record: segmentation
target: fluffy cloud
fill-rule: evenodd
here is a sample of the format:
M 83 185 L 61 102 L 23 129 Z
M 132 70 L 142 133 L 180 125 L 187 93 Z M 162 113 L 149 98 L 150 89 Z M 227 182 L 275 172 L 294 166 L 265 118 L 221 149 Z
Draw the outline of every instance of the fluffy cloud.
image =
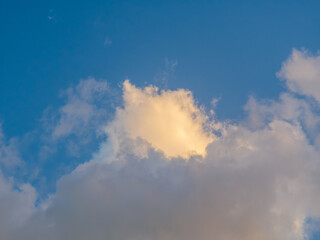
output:
M 13 239 L 18 239 L 20 238 L 15 238 L 15 234 L 19 232 L 25 225 L 30 218 L 32 216 L 36 209 L 34 205 L 36 198 L 36 192 L 34 188 L 29 184 L 23 184 L 19 186 L 15 186 L 12 181 L 6 181 L 0 170 L 0 173 L 0 231 L 0 239 L 6 240 Z
M 123 85 L 123 93 L 124 107 L 117 109 L 115 119 L 107 125 L 106 132 L 110 139 L 111 148 L 117 152 L 121 144 L 128 138 L 134 140 L 139 138 L 148 142 L 155 149 L 163 152 L 167 158 L 181 157 L 187 159 L 193 155 L 205 156 L 207 145 L 215 139 L 212 134 L 204 128 L 209 128 L 208 121 L 208 117 L 195 105 L 193 97 L 190 91 L 180 89 L 176 91 L 163 91 L 159 92 L 158 88 L 152 86 L 141 89 L 136 87 L 126 80 Z M 139 150 L 140 156 L 146 156 L 141 149 Z
M 294 49 L 289 59 L 285 63 L 284 61 L 281 71 L 277 74 L 286 80 L 286 84 L 291 91 L 304 95 L 310 96 L 315 98 L 320 103 L 320 56 L 314 56 L 310 55 L 307 51 L 301 51 Z
M 15 211 L 8 210 L 8 214 L 4 218 L 0 218 L 0 227 L 6 235 L 0 236 L 6 240 L 24 239 L 29 240 L 49 239 L 54 240 L 118 239 L 129 240 L 208 240 L 214 239 L 237 240 L 299 240 L 308 239 L 307 218 L 320 218 L 320 154 L 317 142 L 319 135 L 319 114 L 313 104 L 308 98 L 296 98 L 294 93 L 290 92 L 283 93 L 278 100 L 261 101 L 251 98 L 245 107 L 249 117 L 238 123 L 214 122 L 208 118 L 204 110 L 198 107 L 189 91 L 180 89 L 175 91 L 160 91 L 155 87 L 137 88 L 126 80 L 123 89 L 123 106 L 117 109 L 113 120 L 106 124 L 107 141 L 101 145 L 95 159 L 79 166 L 73 172 L 59 179 L 56 193 L 39 207 L 34 207 L 35 196 L 33 190 L 21 191 L 14 190 L 12 185 L 0 177 L 0 206 L 6 206 L 1 199 L 9 199 L 14 205 Z M 24 222 L 9 227 L 6 220 L 15 218 L 22 213 Z M 281 73 L 285 72 L 292 56 L 283 66 Z M 289 85 L 293 78 L 284 75 Z M 30 200 L 26 204 L 18 201 L 25 198 Z
M 302 240 L 307 233 L 303 230 L 306 217 L 316 217 L 320 215 L 319 198 L 319 153 L 308 142 L 300 126 L 291 124 L 282 120 L 274 120 L 264 128 L 255 131 L 239 126 L 229 126 L 219 140 L 209 144 L 206 158 L 200 162 L 192 158 L 187 162 L 181 159 L 168 161 L 163 154 L 150 150 L 148 159 L 141 159 L 127 152 L 125 165 L 121 162 L 105 163 L 92 162 L 79 166 L 73 173 L 62 178 L 58 183 L 57 191 L 51 204 L 45 212 L 45 221 L 38 225 L 39 229 L 32 235 L 32 239 L 41 239 L 42 229 L 50 229 L 46 236 L 55 239 L 112 239 L 164 239 L 168 240 L 219 239 L 238 239 L 253 240 L 257 239 L 274 240 Z

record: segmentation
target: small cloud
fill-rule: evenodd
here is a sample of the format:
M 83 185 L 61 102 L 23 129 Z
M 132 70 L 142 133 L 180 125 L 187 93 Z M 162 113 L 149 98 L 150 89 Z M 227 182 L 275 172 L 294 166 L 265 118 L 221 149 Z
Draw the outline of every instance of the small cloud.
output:
M 56 19 L 56 15 L 54 10 L 52 9 L 49 10 L 48 19 L 50 21 L 52 21 L 57 22 L 55 21 Z
M 57 112 L 50 110 L 45 111 L 42 121 L 43 121 L 44 126 L 50 134 L 53 140 L 73 135 L 74 136 L 85 136 L 83 140 L 88 140 L 88 134 L 97 127 L 97 130 L 104 120 L 106 115 L 106 111 L 103 107 L 103 103 L 107 96 L 108 89 L 107 82 L 102 80 L 96 80 L 90 77 L 85 80 L 81 80 L 77 86 L 69 88 L 61 92 L 61 96 L 67 97 L 64 105 L 60 107 L 59 111 Z
M 108 89 L 106 81 L 98 81 L 93 78 L 89 78 L 86 80 L 81 80 L 78 85 L 74 88 L 69 88 L 65 93 L 68 98 L 66 104 L 59 109 L 60 117 L 57 124 L 54 129 L 53 133 L 52 133 L 54 137 L 58 137 L 67 136 L 71 134 L 80 134 L 87 130 L 90 125 L 94 126 L 99 123 L 99 119 L 105 115 L 105 110 L 99 108 L 95 105 L 95 101 L 102 98 L 106 93 Z
M 166 58 L 165 61 L 166 72 L 170 72 L 174 71 L 176 66 L 178 65 L 178 61 L 176 60 L 170 60 Z
M 108 36 L 105 38 L 104 45 L 107 46 L 112 44 L 112 42 Z
M 165 58 L 165 64 L 160 73 L 155 77 L 155 81 L 157 84 L 162 86 L 166 88 L 168 83 L 168 80 L 172 79 L 173 81 L 175 78 L 175 77 L 174 73 L 177 65 L 178 65 L 178 61 L 176 60 L 171 60 L 167 58 Z
M 213 108 L 216 108 L 217 104 L 221 99 L 220 97 L 218 98 L 213 98 L 210 103 Z

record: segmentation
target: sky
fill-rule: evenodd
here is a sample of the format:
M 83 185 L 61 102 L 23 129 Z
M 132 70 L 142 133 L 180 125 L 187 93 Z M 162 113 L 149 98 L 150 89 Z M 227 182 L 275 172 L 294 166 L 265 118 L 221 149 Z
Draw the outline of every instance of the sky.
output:
M 0 196 L 0 240 L 32 239 L 67 240 L 95 239 L 152 240 L 204 240 L 211 239 L 240 240 L 316 240 L 320 238 L 320 1 L 233 1 L 137 1 L 15 1 L 1 0 L 0 5 Z

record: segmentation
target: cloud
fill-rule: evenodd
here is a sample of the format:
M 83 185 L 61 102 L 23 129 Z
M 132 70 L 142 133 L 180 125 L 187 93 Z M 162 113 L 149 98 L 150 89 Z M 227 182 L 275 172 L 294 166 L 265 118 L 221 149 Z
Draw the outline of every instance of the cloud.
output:
M 163 74 L 170 74 L 168 73 L 173 72 L 178 64 L 178 61 L 176 60 L 170 60 L 166 58 L 165 61 L 165 73 Z
M 187 159 L 193 155 L 199 155 L 203 157 L 206 155 L 206 148 L 208 144 L 214 140 L 214 136 L 205 127 L 209 128 L 208 118 L 201 109 L 196 106 L 191 92 L 183 89 L 172 91 L 161 91 L 160 93 L 158 88 L 151 86 L 141 89 L 136 87 L 126 80 L 123 85 L 123 93 L 124 107 L 117 109 L 115 119 L 106 126 L 106 132 L 109 137 L 112 147 L 116 152 L 125 139 L 139 139 L 147 141 L 155 149 L 163 152 L 167 158 L 181 157 Z M 140 150 L 141 156 L 146 156 Z
M 98 148 L 97 144 L 103 139 L 106 139 L 102 128 L 106 122 L 112 107 L 109 106 L 109 99 L 113 94 L 110 89 L 107 82 L 103 80 L 99 80 L 89 77 L 90 78 L 80 80 L 76 85 L 60 91 L 61 104 L 56 107 L 52 106 L 47 107 L 43 113 L 41 120 L 41 128 L 30 132 L 24 136 L 21 144 L 23 158 L 29 164 L 25 164 L 25 169 L 21 169 L 38 188 L 39 194 L 42 196 L 55 188 L 56 181 L 63 175 L 73 170 L 78 164 L 89 160 L 92 154 Z
M 55 23 L 57 22 L 56 19 L 57 17 L 55 11 L 56 10 L 50 9 L 48 15 L 48 20 Z
M 306 135 L 309 141 L 315 145 L 319 147 L 320 127 L 320 117 L 318 113 L 317 106 L 314 105 L 312 101 L 310 103 L 309 99 L 298 98 L 294 96 L 294 94 L 286 92 L 281 94 L 278 101 L 272 100 L 264 101 L 260 101 L 252 97 L 251 96 L 244 108 L 247 111 L 248 115 L 246 126 L 251 129 L 255 129 L 263 127 L 275 118 L 284 120 L 289 122 L 293 124 L 299 124 L 303 128 Z
M 0 230 L 0 238 L 5 240 L 10 239 L 19 239 L 17 238 L 13 238 L 16 233 L 25 225 L 36 209 L 34 205 L 36 198 L 36 192 L 34 188 L 29 184 L 24 184 L 15 187 L 13 183 L 5 180 L 0 170 L 0 173 Z
M 0 168 L 2 163 L 5 167 L 10 167 L 20 165 L 22 164 L 22 160 L 21 160 L 18 148 L 18 142 L 16 138 L 13 138 L 8 141 L 6 141 L 6 139 L 3 133 L 2 126 L 2 124 L 0 124 Z
M 54 121 L 53 126 L 50 126 L 48 119 L 48 116 L 46 116 L 44 121 L 47 122 L 47 127 L 52 129 L 52 137 L 55 138 L 65 137 L 71 135 L 78 135 L 83 134 L 87 131 L 93 127 L 97 128 L 97 126 L 101 120 L 106 114 L 106 110 L 97 106 L 97 100 L 101 100 L 107 93 L 108 89 L 107 82 L 105 81 L 98 81 L 93 78 L 89 78 L 85 80 L 81 80 L 79 84 L 74 88 L 70 88 L 63 92 L 67 97 L 67 101 L 59 110 L 58 119 Z
M 147 159 L 132 156 L 129 151 L 125 157 L 127 161 L 124 165 L 119 162 L 108 163 L 90 162 L 80 166 L 71 174 L 64 177 L 60 180 L 52 203 L 45 212 L 46 217 L 34 234 L 39 234 L 51 224 L 47 236 L 62 240 L 69 239 L 112 239 L 152 239 L 181 240 L 206 239 L 281 240 L 304 240 L 304 222 L 307 217 L 320 215 L 319 201 L 319 152 L 309 145 L 300 126 L 291 124 L 282 120 L 274 120 L 263 129 L 252 131 L 240 126 L 229 126 L 221 138 L 209 145 L 206 158 L 200 162 L 191 158 L 188 162 L 177 159 L 169 161 L 160 152 L 152 152 Z M 42 239 L 33 235 L 33 239 Z
M 105 38 L 104 45 L 107 46 L 112 45 L 112 42 L 108 36 Z
M 8 209 L 4 216 L 0 218 L 0 237 L 9 240 L 23 239 L 30 240 L 84 240 L 88 239 L 103 240 L 192 240 L 196 239 L 205 240 L 217 239 L 236 240 L 303 240 L 309 237 L 307 218 L 320 218 L 320 152 L 316 141 L 319 137 L 319 113 L 310 98 L 297 98 L 295 92 L 283 92 L 277 100 L 258 100 L 251 97 L 245 107 L 248 117 L 235 123 L 225 122 L 218 122 L 209 118 L 205 111 L 197 105 L 190 91 L 184 89 L 161 91 L 153 86 L 138 88 L 126 80 L 123 85 L 123 105 L 118 107 L 112 120 L 106 123 L 105 132 L 108 139 L 100 145 L 100 149 L 93 160 L 80 165 L 71 173 L 64 176 L 58 181 L 56 194 L 35 207 L 35 192 L 28 184 L 26 189 L 14 190 L 14 185 L 0 176 L 0 209 Z M 92 104 L 90 100 L 92 91 L 77 91 L 76 97 Z M 23 220 L 21 224 L 8 224 L 8 219 L 14 219 L 21 216 Z M 8 203 L 15 203 L 12 208 L 6 207 Z M 25 203 L 19 199 L 29 199 Z
M 320 55 L 313 56 L 306 51 L 301 51 L 294 49 L 289 59 L 284 62 L 281 70 L 278 75 L 286 80 L 286 83 L 289 89 L 294 92 L 312 97 L 314 97 L 320 103 Z
M 167 58 L 165 58 L 165 64 L 163 69 L 156 75 L 155 79 L 154 79 L 156 84 L 161 86 L 167 89 L 168 81 L 173 80 L 174 82 L 175 78 L 174 73 L 176 68 L 178 64 L 178 61 L 176 60 L 171 60 Z

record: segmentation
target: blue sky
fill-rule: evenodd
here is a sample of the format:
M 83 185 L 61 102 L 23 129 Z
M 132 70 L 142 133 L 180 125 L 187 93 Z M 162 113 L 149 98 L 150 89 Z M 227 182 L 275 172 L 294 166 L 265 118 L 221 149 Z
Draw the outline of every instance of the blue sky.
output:
M 132 105 L 132 91 L 142 98 L 166 109 L 172 109 L 165 103 L 182 104 L 175 94 L 182 94 L 182 99 L 189 104 L 183 107 L 190 108 L 204 106 L 206 112 L 203 116 L 200 110 L 190 110 L 201 126 L 207 124 L 206 115 L 215 120 L 214 131 L 204 133 L 190 130 L 187 139 L 196 139 L 205 145 L 190 150 L 205 159 L 204 150 L 209 142 L 219 138 L 233 123 L 255 132 L 272 126 L 273 119 L 280 119 L 291 124 L 301 126 L 308 143 L 318 155 L 320 142 L 317 136 L 319 129 L 319 101 L 317 77 L 311 79 L 316 83 L 307 86 L 302 81 L 310 75 L 301 75 L 300 62 L 319 68 L 318 53 L 320 46 L 320 1 L 145 1 L 11 1 L 3 0 L 0 4 L 1 37 L 0 42 L 0 123 L 0 159 L 0 174 L 13 192 L 24 184 L 30 184 L 37 194 L 31 206 L 40 211 L 38 205 L 48 205 L 51 212 L 60 212 L 47 202 L 50 196 L 55 196 L 59 180 L 63 189 L 70 184 L 67 179 L 72 179 L 74 170 L 96 161 L 104 166 L 110 164 L 107 159 L 123 154 L 121 129 L 125 129 L 127 135 L 148 142 L 156 159 L 193 158 L 186 153 L 178 151 L 179 146 L 184 149 L 184 143 L 171 142 L 178 147 L 173 151 L 165 144 L 154 139 L 175 139 L 175 136 L 149 135 L 142 130 L 132 130 L 131 125 L 148 127 L 148 123 L 134 113 L 140 111 L 158 116 L 148 106 Z M 155 85 L 169 94 L 153 99 L 143 87 Z M 310 115 L 293 117 L 279 116 L 280 112 L 291 112 L 293 102 L 298 102 L 295 107 Z M 126 159 L 136 155 L 143 159 L 154 158 L 141 154 L 140 143 L 135 143 L 130 147 L 138 151 L 126 152 Z M 168 112 L 164 112 L 162 122 L 170 122 L 173 129 L 175 119 L 184 119 L 184 113 L 173 118 Z M 198 129 L 193 121 L 185 119 L 186 129 Z M 176 89 L 188 89 L 193 95 L 192 101 L 182 92 Z M 293 49 L 301 53 L 291 65 L 289 58 L 295 59 Z M 138 165 L 133 167 L 138 172 L 145 167 Z M 126 89 L 123 82 L 127 79 L 131 80 Z M 174 172 L 176 168 L 170 165 L 168 172 Z M 318 239 L 320 236 L 315 233 L 310 239 Z M 213 98 L 218 101 L 215 107 L 212 103 Z M 148 130 L 163 128 L 159 125 Z M 159 158 L 157 150 L 164 154 Z M 209 114 L 211 107 L 215 116 Z M 303 216 L 307 219 L 318 216 Z M 282 65 L 286 60 L 289 67 Z M 180 169 L 179 174 L 185 171 Z
M 221 97 L 218 113 L 221 118 L 233 118 L 241 115 L 241 109 L 250 94 L 268 98 L 277 96 L 284 86 L 275 78 L 275 72 L 279 70 L 282 62 L 290 53 L 293 47 L 298 48 L 304 47 L 312 51 L 317 51 L 320 36 L 319 27 L 320 17 L 318 13 L 319 5 L 318 1 L 261 1 L 257 2 L 243 1 L 160 1 L 156 2 L 136 1 L 95 1 L 91 3 L 79 1 L 74 2 L 56 1 L 51 3 L 39 1 L 24 2 L 2 1 L 1 6 L 2 37 L 1 42 L 1 77 L 3 81 L 0 94 L 2 105 L 0 115 L 5 121 L 4 127 L 9 136 L 20 135 L 37 126 L 36 119 L 41 117 L 43 111 L 49 104 L 57 104 L 57 93 L 84 78 L 92 76 L 105 79 L 115 86 L 128 77 L 141 87 L 145 82 L 154 83 L 156 78 L 165 70 L 165 59 L 179 63 L 168 82 L 168 88 L 187 88 L 193 91 L 196 97 L 204 104 L 208 104 L 212 97 Z M 111 45 L 103 45 L 107 37 L 112 41 Z M 209 84 L 209 88 L 204 89 L 200 86 Z

